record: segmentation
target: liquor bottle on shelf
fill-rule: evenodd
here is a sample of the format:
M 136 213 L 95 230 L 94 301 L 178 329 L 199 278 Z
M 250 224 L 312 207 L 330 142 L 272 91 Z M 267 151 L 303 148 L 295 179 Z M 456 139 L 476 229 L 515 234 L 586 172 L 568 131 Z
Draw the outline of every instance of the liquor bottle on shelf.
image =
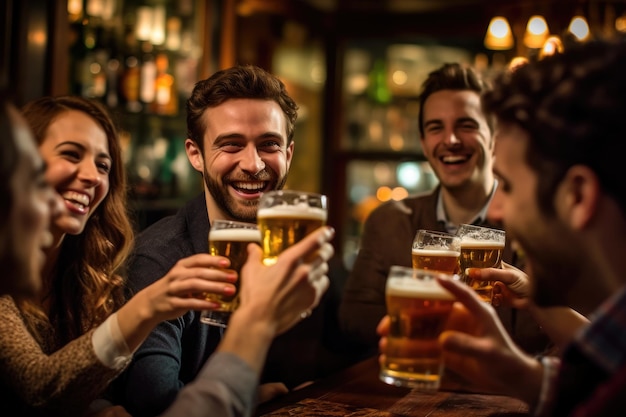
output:
M 106 51 L 104 58 L 106 60 L 101 64 L 104 73 L 106 86 L 104 95 L 102 97 L 102 101 L 111 109 L 117 108 L 119 104 L 119 80 L 121 72 L 121 58 L 120 41 L 114 27 L 106 27 L 101 38 L 100 49 Z
M 89 51 L 84 41 L 86 27 L 83 23 L 82 19 L 77 19 L 71 22 L 69 26 L 69 53 L 70 57 L 69 76 L 69 80 L 70 92 L 73 94 L 81 94 L 83 87 L 83 75 L 85 70 L 87 55 Z
M 143 107 L 140 101 L 140 88 L 141 68 L 140 61 L 138 57 L 139 47 L 134 31 L 133 27 L 128 27 L 124 36 L 123 57 L 121 62 L 122 66 L 119 81 L 119 92 L 120 100 L 123 104 L 125 110 L 131 113 L 137 113 L 142 111 Z
M 139 95 L 141 102 L 150 107 L 153 102 L 154 102 L 156 93 L 155 86 L 157 70 L 154 56 L 149 52 L 144 54 L 141 64 L 140 75 L 140 91 Z
M 106 50 L 101 49 L 88 53 L 86 59 L 86 64 L 83 69 L 82 96 L 90 98 L 101 99 L 105 96 L 107 83 L 107 79 L 105 69 L 106 64 L 108 60 L 108 55 Z
M 120 61 L 116 55 L 112 55 L 110 59 L 107 61 L 105 70 L 107 87 L 106 92 L 105 101 L 106 105 L 110 108 L 116 108 L 119 103 L 119 89 L 118 85 L 120 76 Z
M 139 61 L 137 57 L 133 55 L 128 55 L 124 61 L 124 68 L 120 80 L 120 95 L 125 105 L 126 110 L 132 113 L 137 113 L 141 111 L 143 107 L 139 99 L 140 85 L 140 74 L 141 70 Z
M 70 75 L 72 78 L 70 84 L 72 88 L 71 93 L 93 98 L 96 97 L 96 92 L 102 89 L 102 82 L 98 77 L 101 71 L 100 65 L 96 56 L 95 46 L 97 37 L 96 28 L 89 24 L 89 21 L 86 19 L 73 26 L 75 37 L 71 45 L 70 50 L 71 56 L 74 61 Z
M 388 104 L 391 100 L 391 93 L 388 85 L 387 76 L 387 70 L 385 60 L 380 58 L 375 61 L 372 69 L 369 75 L 369 84 L 367 92 L 370 99 L 379 104 Z
M 169 57 L 164 53 L 158 53 L 155 62 L 157 73 L 156 71 L 155 84 L 155 97 L 151 107 L 153 113 L 161 115 L 176 115 L 178 108 L 178 99 L 174 77 L 169 72 Z
M 119 103 L 118 81 L 120 76 L 120 60 L 118 43 L 113 28 L 101 26 L 95 26 L 95 23 L 93 27 L 88 28 L 85 40 L 86 45 L 93 45 L 93 48 L 86 55 L 85 64 L 83 67 L 81 95 L 85 97 L 98 99 L 111 108 L 117 107 Z

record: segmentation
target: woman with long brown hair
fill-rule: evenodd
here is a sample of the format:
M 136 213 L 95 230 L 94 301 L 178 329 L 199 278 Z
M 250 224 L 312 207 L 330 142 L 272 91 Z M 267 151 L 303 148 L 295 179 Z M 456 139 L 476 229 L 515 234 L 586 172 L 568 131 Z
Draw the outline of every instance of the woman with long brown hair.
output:
M 45 414 L 81 415 L 89 410 L 89 405 L 104 392 L 110 381 L 122 371 L 134 351 L 158 322 L 178 317 L 190 309 L 210 309 L 215 307 L 212 302 L 189 297 L 190 293 L 211 292 L 221 293 L 236 278 L 233 273 L 209 267 L 216 262 L 208 255 L 184 259 L 163 278 L 126 301 L 122 269 L 132 245 L 133 232 L 127 211 L 125 175 L 121 151 L 115 127 L 106 111 L 98 103 L 78 97 L 43 97 L 28 104 L 21 111 L 33 132 L 41 155 L 46 165 L 46 180 L 62 198 L 64 209 L 51 223 L 52 243 L 45 251 L 46 258 L 42 274 L 42 289 L 36 299 L 0 298 L 0 360 L 4 373 L 0 395 L 27 415 L 36 409 Z

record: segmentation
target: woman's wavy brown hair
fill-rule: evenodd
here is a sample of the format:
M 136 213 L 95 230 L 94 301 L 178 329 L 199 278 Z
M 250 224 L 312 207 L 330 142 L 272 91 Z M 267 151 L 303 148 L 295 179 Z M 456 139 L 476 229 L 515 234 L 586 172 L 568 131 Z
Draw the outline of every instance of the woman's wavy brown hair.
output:
M 50 124 L 63 113 L 73 110 L 83 112 L 94 120 L 106 134 L 112 163 L 109 179 L 110 187 L 107 195 L 89 219 L 83 232 L 78 235 L 66 235 L 62 244 L 49 294 L 44 295 L 50 307 L 47 312 L 34 303 L 21 302 L 20 306 L 26 318 L 28 326 L 35 336 L 41 338 L 38 330 L 41 325 L 52 326 L 58 342 L 64 344 L 78 337 L 101 323 L 125 302 L 125 282 L 123 278 L 122 269 L 131 250 L 133 239 L 133 229 L 127 210 L 127 186 L 120 145 L 115 126 L 107 111 L 97 102 L 74 96 L 44 97 L 30 102 L 22 109 L 22 113 L 30 126 L 39 145 L 43 142 Z

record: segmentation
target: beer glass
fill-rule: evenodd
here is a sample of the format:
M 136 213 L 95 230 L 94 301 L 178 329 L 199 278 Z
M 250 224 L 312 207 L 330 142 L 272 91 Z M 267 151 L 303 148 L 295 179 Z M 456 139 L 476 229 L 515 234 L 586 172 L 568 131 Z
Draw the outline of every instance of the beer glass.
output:
M 253 243 L 260 244 L 261 236 L 257 225 L 253 223 L 247 223 L 223 220 L 214 220 L 208 235 L 209 251 L 211 255 L 227 257 L 231 261 L 230 269 L 235 270 L 239 277 L 235 283 L 236 291 L 234 295 L 227 296 L 219 294 L 209 293 L 204 294 L 207 300 L 213 301 L 219 304 L 218 309 L 203 311 L 201 314 L 200 322 L 221 327 L 226 327 L 231 314 L 239 306 L 239 290 L 241 283 L 241 277 L 240 272 L 247 259 L 247 247 L 249 243 Z
M 454 275 L 399 266 L 391 266 L 386 285 L 386 297 L 387 313 L 391 319 L 384 362 L 381 366 L 380 379 L 387 384 L 431 391 L 439 389 L 444 366 L 438 339 L 452 310 L 455 297 L 436 282 L 436 276 L 444 276 L 452 280 Z
M 442 232 L 419 229 L 417 232 L 412 245 L 412 268 L 430 270 L 452 274 L 457 274 L 459 270 L 460 242 L 460 237 Z
M 271 265 L 275 263 L 279 254 L 284 250 L 301 240 L 307 235 L 325 224 L 327 219 L 327 197 L 320 194 L 290 190 L 277 190 L 264 193 L 260 199 L 257 218 L 262 237 L 263 261 L 265 265 Z
M 505 232 L 501 230 L 466 224 L 461 224 L 456 234 L 461 238 L 460 265 L 460 274 L 463 281 L 474 289 L 484 301 L 491 302 L 493 282 L 487 281 L 474 281 L 465 275 L 466 268 L 488 268 L 493 267 L 498 269 L 501 265 L 503 252 L 505 245 Z

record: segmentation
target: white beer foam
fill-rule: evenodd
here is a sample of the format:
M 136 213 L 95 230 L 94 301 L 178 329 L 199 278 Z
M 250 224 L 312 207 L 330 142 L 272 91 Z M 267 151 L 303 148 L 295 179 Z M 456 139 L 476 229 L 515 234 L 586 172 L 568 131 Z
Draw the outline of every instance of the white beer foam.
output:
M 505 241 L 487 240 L 483 240 L 468 238 L 462 238 L 461 243 L 461 248 L 486 248 L 484 247 L 494 248 L 492 247 L 504 248 L 505 244 Z
M 250 241 L 261 242 L 261 234 L 260 230 L 256 229 L 238 229 L 222 229 L 210 230 L 208 238 L 209 240 L 232 241 L 237 241 L 252 242 Z
M 326 221 L 327 217 L 327 211 L 320 208 L 300 205 L 294 206 L 285 205 L 281 206 L 277 206 L 268 208 L 260 208 L 257 213 L 257 218 L 272 218 L 276 217 L 297 218 L 303 218 Z
M 424 256 L 431 256 L 452 257 L 456 257 L 460 256 L 460 251 L 454 251 L 442 249 L 412 249 L 412 253 L 417 255 Z
M 426 281 L 422 281 L 412 278 L 388 278 L 386 285 L 386 295 L 415 298 L 441 300 L 455 300 L 455 298 L 452 294 L 442 287 L 435 280 Z

